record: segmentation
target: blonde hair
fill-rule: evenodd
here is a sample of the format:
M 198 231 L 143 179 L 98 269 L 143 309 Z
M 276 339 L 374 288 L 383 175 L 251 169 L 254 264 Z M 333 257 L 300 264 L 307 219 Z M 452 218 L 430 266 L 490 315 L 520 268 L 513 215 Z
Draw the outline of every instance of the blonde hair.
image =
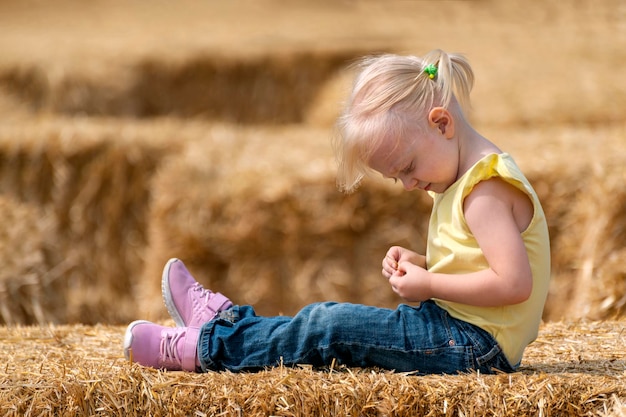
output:
M 339 188 L 345 192 L 352 192 L 357 188 L 363 178 L 370 170 L 367 163 L 371 154 L 379 145 L 381 141 L 387 139 L 399 139 L 410 129 L 421 129 L 423 125 L 421 115 L 426 115 L 432 107 L 439 106 L 446 108 L 457 117 L 463 117 L 463 110 L 469 109 L 469 96 L 474 80 L 473 72 L 466 58 L 459 54 L 449 54 L 441 50 L 434 50 L 422 57 L 388 54 L 363 58 L 356 66 L 360 71 L 355 79 L 353 87 L 344 111 L 337 123 L 337 133 L 334 139 L 335 152 L 338 162 L 338 172 L 337 181 Z M 430 64 L 437 66 L 437 74 L 432 78 L 423 70 Z

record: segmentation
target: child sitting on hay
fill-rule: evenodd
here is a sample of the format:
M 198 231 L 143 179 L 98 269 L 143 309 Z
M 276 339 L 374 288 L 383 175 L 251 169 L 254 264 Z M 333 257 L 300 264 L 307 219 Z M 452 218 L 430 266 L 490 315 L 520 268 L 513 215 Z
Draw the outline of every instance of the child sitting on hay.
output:
M 550 273 L 549 239 L 546 220 L 537 195 L 510 155 L 502 151 L 472 128 L 463 114 L 475 76 L 465 57 L 436 50 L 423 57 L 387 55 L 363 59 L 348 105 L 338 124 L 339 183 L 344 191 L 354 191 L 366 173 L 372 170 L 401 183 L 407 191 L 419 189 L 428 192 L 434 199 L 425 256 L 398 246 L 391 247 L 382 260 L 382 273 L 395 293 L 408 302 L 419 302 L 418 306 L 402 304 L 396 310 L 344 303 L 325 302 L 308 305 L 293 317 L 258 317 L 251 306 L 234 306 L 228 298 L 201 287 L 177 258 L 169 261 L 163 270 L 162 287 L 165 303 L 177 326 L 173 329 L 141 320 L 129 324 L 123 345 L 126 357 L 146 366 L 163 369 L 203 372 L 214 370 L 256 370 L 279 364 L 325 366 L 334 363 L 359 367 L 378 367 L 402 372 L 437 373 L 516 371 L 526 346 L 536 338 L 548 289 Z

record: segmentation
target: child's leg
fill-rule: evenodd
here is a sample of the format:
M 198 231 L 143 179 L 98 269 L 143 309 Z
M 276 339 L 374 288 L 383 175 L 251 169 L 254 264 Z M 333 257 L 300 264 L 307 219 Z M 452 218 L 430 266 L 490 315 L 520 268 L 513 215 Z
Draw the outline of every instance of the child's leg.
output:
M 463 322 L 453 319 L 433 302 L 425 302 L 420 307 L 400 306 L 397 310 L 392 310 L 352 304 L 322 303 L 309 305 L 293 317 L 258 317 L 250 306 L 236 306 L 222 313 L 214 320 L 204 325 L 200 333 L 198 348 L 199 361 L 203 370 L 253 370 L 282 363 L 286 365 L 307 364 L 318 366 L 330 365 L 335 358 L 337 364 L 362 367 L 378 367 L 400 371 L 416 371 L 422 373 L 451 373 L 479 369 L 483 372 L 489 372 L 494 365 L 509 371 L 507 362 L 501 363 L 504 357 L 492 337 L 482 330 Z

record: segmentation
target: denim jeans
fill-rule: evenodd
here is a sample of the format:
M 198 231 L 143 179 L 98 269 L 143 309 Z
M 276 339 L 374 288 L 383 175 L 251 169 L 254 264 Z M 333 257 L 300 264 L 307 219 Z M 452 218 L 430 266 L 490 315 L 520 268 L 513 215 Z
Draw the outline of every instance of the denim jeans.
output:
M 272 317 L 257 316 L 251 306 L 235 306 L 223 312 L 215 319 L 203 325 L 198 342 L 198 352 L 202 371 L 217 370 L 243 371 L 258 370 L 269 366 L 305 364 L 321 367 L 330 365 L 334 359 L 336 364 L 359 367 L 377 367 L 400 372 L 414 372 L 418 374 L 451 374 L 479 369 L 481 373 L 493 373 L 495 369 L 512 373 L 516 367 L 510 365 L 494 338 L 485 331 L 466 322 L 450 317 L 447 312 L 430 300 L 415 307 L 402 304 L 394 310 L 354 304 L 325 302 L 308 305 L 293 317 L 282 316 Z

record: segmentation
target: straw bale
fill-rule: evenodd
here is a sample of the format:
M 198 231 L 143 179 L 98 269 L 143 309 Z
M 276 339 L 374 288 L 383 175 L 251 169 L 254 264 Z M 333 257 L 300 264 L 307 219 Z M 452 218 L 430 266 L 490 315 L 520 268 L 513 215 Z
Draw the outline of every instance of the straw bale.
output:
M 302 122 L 313 98 L 323 84 L 340 68 L 365 52 L 348 49 L 343 51 L 323 50 L 268 54 L 264 56 L 244 59 L 215 54 L 204 56 L 200 54 L 182 63 L 167 63 L 159 59 L 138 64 L 136 82 L 127 94 L 138 102 L 138 110 L 134 115 L 139 117 L 163 115 L 173 115 L 183 117 L 199 117 L 235 123 L 252 124 L 281 124 Z
M 36 323 L 43 324 L 63 317 L 62 306 L 56 303 L 56 299 L 63 289 L 59 279 L 61 271 L 50 269 L 48 262 L 49 254 L 53 249 L 50 232 L 54 227 L 54 217 L 36 205 L 20 202 L 0 195 L 0 266 L 0 317 L 3 323 Z
M 142 288 L 151 290 L 140 295 L 145 302 L 140 312 L 150 317 L 163 317 L 157 280 L 168 257 L 181 257 L 204 285 L 227 294 L 237 303 L 254 305 L 264 314 L 291 314 L 306 303 L 322 300 L 350 301 L 392 307 L 400 301 L 388 291 L 379 274 L 379 260 L 390 245 L 401 244 L 423 251 L 430 206 L 428 198 L 418 193 L 406 193 L 370 178 L 353 196 L 340 195 L 334 185 L 334 168 L 327 130 L 309 127 L 263 128 L 245 129 L 223 126 L 209 131 L 201 141 L 190 142 L 186 150 L 163 166 L 156 178 L 154 189 L 155 199 L 150 222 L 150 239 Z M 623 263 L 624 234 L 623 183 L 626 132 L 622 126 L 604 128 L 487 128 L 484 133 L 513 155 L 537 190 L 547 215 L 552 241 L 553 263 L 553 282 L 544 316 L 551 319 L 590 315 L 599 319 L 622 314 L 626 270 Z M 596 262 L 585 270 L 580 270 L 581 242 L 593 242 L 595 253 L 586 254 L 607 262 Z M 592 240 L 584 234 L 602 218 L 606 228 L 596 232 Z M 611 195 L 611 203 L 607 204 L 605 195 Z
M 521 129 L 487 129 L 488 136 L 503 141 L 502 146 L 514 155 L 537 190 L 545 210 L 550 230 L 553 279 L 544 318 L 553 320 L 582 317 L 599 319 L 622 315 L 626 312 L 626 265 L 624 261 L 624 249 L 626 245 L 626 192 L 623 185 L 626 178 L 626 169 L 623 162 L 626 158 L 626 126 L 621 124 L 612 126 L 545 127 Z
M 416 193 L 406 193 L 375 181 L 355 195 L 345 196 L 337 190 L 329 131 L 298 127 L 272 128 L 237 128 L 215 125 L 201 140 L 190 142 L 185 151 L 162 166 L 154 181 L 154 201 L 150 215 L 149 238 L 142 289 L 138 296 L 145 304 L 144 313 L 151 317 L 162 315 L 159 279 L 163 265 L 171 257 L 180 257 L 205 286 L 229 295 L 235 302 L 253 304 L 264 314 L 293 313 L 305 303 L 323 300 L 356 301 L 378 305 L 395 305 L 399 300 L 390 292 L 378 291 L 385 283 L 380 274 L 380 259 L 390 244 L 401 244 L 423 249 L 425 229 L 431 203 L 427 197 Z
M 76 68 L 54 70 L 49 67 L 18 65 L 2 69 L 0 65 L 0 103 L 22 103 L 33 113 L 141 118 L 161 116 L 190 117 L 249 124 L 269 123 L 277 124 L 302 122 L 320 87 L 348 62 L 367 52 L 349 49 L 340 51 L 328 50 L 265 54 L 243 59 L 221 54 L 198 54 L 183 60 L 170 59 L 163 57 L 137 59 L 125 66 L 119 65 L 107 66 L 108 70 Z
M 25 323 L 41 322 L 42 317 L 54 322 L 125 322 L 140 317 L 163 317 L 158 284 L 161 268 L 170 256 L 181 257 L 204 285 L 229 295 L 235 302 L 255 305 L 262 314 L 291 314 L 308 302 L 324 300 L 350 301 L 393 307 L 399 302 L 379 275 L 380 257 L 391 244 L 403 244 L 422 251 L 430 205 L 427 197 L 369 179 L 355 195 L 343 196 L 334 185 L 334 166 L 327 129 L 294 126 L 254 128 L 168 120 L 139 122 L 51 119 L 29 125 L 7 124 L 0 129 L 0 194 L 17 205 L 33 207 L 31 218 L 48 218 L 47 226 L 29 233 L 29 239 L 42 244 L 46 254 L 36 281 L 41 284 L 57 276 L 64 291 L 43 291 L 44 314 L 16 314 L 27 298 L 13 298 L 12 319 Z M 552 237 L 554 279 L 545 314 L 546 320 L 585 315 L 598 318 L 624 314 L 624 207 L 623 128 L 558 128 L 487 130 L 486 134 L 514 155 L 537 189 L 547 213 Z M 21 276 L 23 264 L 5 268 L 7 275 Z
M 179 146 L 175 141 L 161 130 L 167 123 L 147 125 L 101 122 L 73 119 L 50 119 L 28 124 L 8 123 L 0 127 L 0 195 L 19 206 L 33 207 L 31 214 L 8 225 L 17 228 L 32 220 L 31 234 L 26 227 L 20 237 L 25 245 L 29 242 L 42 247 L 34 247 L 33 256 L 42 258 L 34 269 L 29 267 L 29 262 L 9 262 L 4 265 L 4 274 L 38 283 L 42 312 L 30 307 L 19 321 L 25 323 L 48 321 L 94 323 L 100 321 L 125 322 L 134 316 L 133 304 L 125 295 L 129 293 L 132 278 L 138 275 L 142 267 L 141 253 L 145 244 L 145 216 L 150 196 L 150 179 L 161 158 Z M 27 298 L 11 296 L 6 307 L 11 311 L 28 302 Z M 11 258 L 10 246 L 16 244 L 16 237 L 8 236 L 2 243 L 8 250 L 2 254 Z M 47 224 L 38 228 L 34 219 L 40 217 Z M 55 291 L 48 291 L 47 281 L 54 281 Z M 2 320 L 15 320 L 17 315 Z
M 473 373 L 448 376 L 418 376 L 371 369 L 336 367 L 317 369 L 305 366 L 289 368 L 280 365 L 255 373 L 233 373 L 227 372 L 200 374 L 158 371 L 126 362 L 122 354 L 123 327 L 74 325 L 30 327 L 0 327 L 0 347 L 6 362 L 0 369 L 0 411 L 7 416 L 29 415 L 50 416 L 101 415 L 113 416 L 166 415 L 326 416 L 347 415 L 372 416 L 412 416 L 419 415 L 442 416 L 622 416 L 626 397 L 626 361 L 624 321 L 549 322 L 542 326 L 538 340 L 529 347 L 521 371 L 513 374 L 485 375 Z
M 138 0 L 88 3 L 72 0 L 30 7 L 16 0 L 0 2 L 0 74 L 4 68 L 9 91 L 38 106 L 72 114 L 141 115 L 170 110 L 177 114 L 200 114 L 215 115 L 221 111 L 229 120 L 256 121 L 267 101 L 266 119 L 269 114 L 294 121 L 327 77 L 323 75 L 333 57 L 352 51 L 422 53 L 435 47 L 467 53 L 479 77 L 474 96 L 480 120 L 512 125 L 540 123 L 620 122 L 624 113 L 626 84 L 620 77 L 599 76 L 609 68 L 617 74 L 624 72 L 626 44 L 623 25 L 623 3 L 619 0 L 564 0 L 557 3 L 537 0 L 498 2 L 456 2 L 445 6 L 447 25 L 440 25 L 441 8 L 437 2 L 368 2 L 366 8 L 359 4 L 266 0 L 222 3 L 181 0 L 179 8 L 153 8 Z M 203 110 L 203 106 L 219 96 L 211 91 L 224 91 L 219 81 L 241 83 L 234 97 L 220 95 L 220 105 Z M 285 69 L 285 53 L 297 58 L 288 63 L 302 76 Z M 552 24 L 543 24 L 549 16 Z
M 564 310 L 563 314 L 573 317 L 605 318 L 624 313 L 626 309 L 626 192 L 624 185 L 626 175 L 623 160 L 618 161 L 605 161 L 592 167 L 585 180 L 587 184 L 579 198 L 574 200 L 571 209 L 562 221 L 571 224 L 579 224 L 581 228 L 570 228 L 561 235 L 557 244 L 570 269 L 566 271 L 564 275 L 571 278 L 571 284 L 563 291 L 571 300 L 570 307 Z

